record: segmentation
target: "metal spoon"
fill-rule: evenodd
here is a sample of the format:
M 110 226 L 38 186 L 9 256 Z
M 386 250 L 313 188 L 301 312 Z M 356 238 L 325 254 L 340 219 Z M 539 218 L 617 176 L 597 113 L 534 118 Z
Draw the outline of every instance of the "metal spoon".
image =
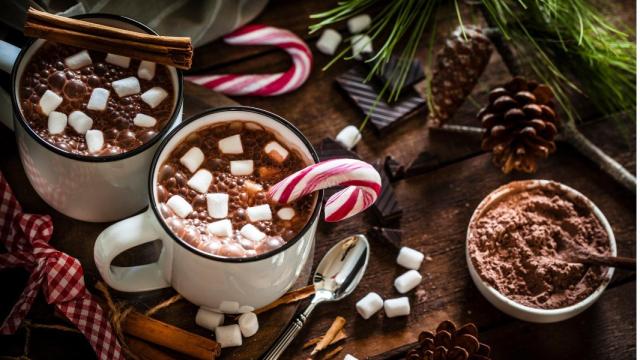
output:
M 352 293 L 360 281 L 367 267 L 369 256 L 369 245 L 365 235 L 356 235 L 347 238 L 334 245 L 323 258 L 319 264 L 313 278 L 315 294 L 309 305 L 302 313 L 298 314 L 284 332 L 265 355 L 262 360 L 274 360 L 279 358 L 301 329 L 315 307 L 322 302 L 340 300 Z

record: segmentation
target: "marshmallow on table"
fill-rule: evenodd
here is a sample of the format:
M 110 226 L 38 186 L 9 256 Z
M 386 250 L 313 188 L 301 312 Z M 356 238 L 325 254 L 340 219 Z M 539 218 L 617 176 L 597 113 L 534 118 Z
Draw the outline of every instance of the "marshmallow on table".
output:
M 286 207 L 282 208 L 277 211 L 277 215 L 280 219 L 285 220 L 287 221 L 292 219 L 295 215 L 295 211 L 293 208 L 289 207 Z
M 281 163 L 285 161 L 288 156 L 289 152 L 281 145 L 275 141 L 271 141 L 265 145 L 264 150 L 267 155 L 276 162 Z
M 51 134 L 59 134 L 63 133 L 67 124 L 67 115 L 61 112 L 51 111 L 48 116 L 48 132 Z
M 90 153 L 96 153 L 103 149 L 104 143 L 104 137 L 102 131 L 98 130 L 87 130 L 85 137 L 86 139 L 87 148 Z
M 234 325 L 220 326 L 215 329 L 215 333 L 216 341 L 220 344 L 221 348 L 240 346 L 242 345 L 242 336 L 241 331 L 239 325 L 235 324 Z
M 125 56 L 114 54 L 108 53 L 105 59 L 106 62 L 123 68 L 128 68 L 130 64 L 130 58 Z
M 109 90 L 102 88 L 95 88 L 92 92 L 89 100 L 87 104 L 87 109 L 91 110 L 102 111 L 106 109 L 110 93 Z
M 359 314 L 365 319 L 369 319 L 370 317 L 381 309 L 382 309 L 384 301 L 377 293 L 370 292 L 356 303 L 356 309 Z
M 233 234 L 233 229 L 231 221 L 228 219 L 222 219 L 224 220 L 215 221 L 207 225 L 207 229 L 209 233 L 216 236 L 225 237 L 231 237 Z
M 39 101 L 39 105 L 41 112 L 45 115 L 49 115 L 50 112 L 55 110 L 62 102 L 63 98 L 54 92 L 50 90 L 46 90 L 42 96 Z
M 138 94 L 141 90 L 139 81 L 136 77 L 132 76 L 126 78 L 115 81 L 112 82 L 112 87 L 119 97 L 125 97 L 131 95 Z
M 256 309 L 254 307 L 246 305 L 242 305 L 241 307 L 240 305 L 238 312 L 242 314 L 243 313 L 252 312 Z
M 253 160 L 233 160 L 235 161 L 230 161 L 230 171 L 232 175 L 240 176 L 245 175 L 251 175 L 253 172 Z
M 338 47 L 342 40 L 342 36 L 336 30 L 330 29 L 325 29 L 316 44 L 317 49 L 322 53 L 328 55 L 333 55 Z
M 241 332 L 244 337 L 250 337 L 256 334 L 259 328 L 258 320 L 256 314 L 252 312 L 248 312 L 241 315 L 238 319 L 238 324 L 240 328 Z
M 225 154 L 243 154 L 243 148 L 240 135 L 238 134 L 231 136 L 227 137 L 218 141 L 218 147 L 221 152 Z
M 367 14 L 363 14 L 350 18 L 347 22 L 347 26 L 349 30 L 352 34 L 356 34 L 361 32 L 364 30 L 369 28 L 371 24 L 371 17 Z
M 251 224 L 246 224 L 241 228 L 240 232 L 242 236 L 246 238 L 255 242 L 259 241 L 265 238 L 266 234 L 260 231 L 258 228 Z
M 343 360 L 358 360 L 358 359 L 350 354 L 346 354 Z
M 226 300 L 221 302 L 219 308 L 221 312 L 229 314 L 235 314 L 239 312 L 240 304 L 236 301 L 228 301 Z
M 202 327 L 212 331 L 223 324 L 224 320 L 224 315 L 220 313 L 212 311 L 202 308 L 200 308 L 197 313 L 195 320 L 196 324 Z
M 373 52 L 373 49 L 370 37 L 365 35 L 356 35 L 352 37 L 351 41 L 353 57 L 358 60 L 362 60 L 362 54 L 369 54 Z
M 156 64 L 152 62 L 144 60 L 140 63 L 137 74 L 140 79 L 148 80 L 152 80 L 154 78 L 155 74 Z
M 66 66 L 73 70 L 76 70 L 89 65 L 93 62 L 87 50 L 84 50 L 79 52 L 64 59 L 64 62 Z
M 83 112 L 78 110 L 72 112 L 68 117 L 68 123 L 77 133 L 81 134 L 85 134 L 91 128 L 93 124 L 93 120 L 87 115 Z
M 352 125 L 349 125 L 341 130 L 336 137 L 336 141 L 340 143 L 346 148 L 350 150 L 361 140 L 362 136 L 358 128 Z
M 193 210 L 191 204 L 185 200 L 185 199 L 178 195 L 174 195 L 167 201 L 166 205 L 173 210 L 175 214 L 182 218 L 187 217 Z
M 205 156 L 201 149 L 197 147 L 193 147 L 187 151 L 180 159 L 180 163 L 186 167 L 189 171 L 193 173 L 197 170 L 204 160 Z
M 394 282 L 394 285 L 398 292 L 402 294 L 406 293 L 414 288 L 419 285 L 422 280 L 422 276 L 415 270 L 410 270 L 397 277 Z
M 247 208 L 246 210 L 248 217 L 251 222 L 266 220 L 272 220 L 272 215 L 270 207 L 267 203 L 262 205 L 259 205 Z
M 188 180 L 187 185 L 193 189 L 201 193 L 206 193 L 213 179 L 213 176 L 211 172 L 205 169 L 200 169 Z
M 141 94 L 141 99 L 146 103 L 152 108 L 157 107 L 168 95 L 167 91 L 160 87 L 154 87 Z
M 410 306 L 408 297 L 399 297 L 401 298 L 388 299 L 384 301 L 384 308 L 386 316 L 390 318 L 395 317 L 402 316 L 406 316 L 410 314 Z
M 140 113 L 137 113 L 133 120 L 134 125 L 135 125 L 139 127 L 152 127 L 156 125 L 157 121 L 154 117 Z
M 400 251 L 396 260 L 397 264 L 404 267 L 408 269 L 418 270 L 425 256 L 420 252 L 411 248 L 407 247 L 401 247 Z
M 206 195 L 207 203 L 207 207 L 209 215 L 214 218 L 219 219 L 225 218 L 228 214 L 228 205 L 229 195 L 225 193 L 210 193 Z

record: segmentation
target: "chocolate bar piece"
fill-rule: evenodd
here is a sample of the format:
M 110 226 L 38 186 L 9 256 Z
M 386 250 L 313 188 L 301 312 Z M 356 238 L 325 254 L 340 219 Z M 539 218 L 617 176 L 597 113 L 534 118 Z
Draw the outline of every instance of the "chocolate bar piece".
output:
M 404 64 L 406 60 L 400 60 L 400 57 L 393 55 L 386 64 L 382 65 L 380 72 L 376 74 L 376 79 L 383 85 L 390 81 L 390 88 L 395 88 L 396 84 L 402 82 L 401 73 L 401 68 Z M 425 75 L 422 63 L 417 59 L 411 59 L 409 66 L 409 70 L 404 80 L 400 86 L 402 92 L 406 91 L 408 88 L 425 79 Z M 376 62 L 366 62 L 366 64 L 372 65 Z
M 356 152 L 347 149 L 340 143 L 333 139 L 329 138 L 324 138 L 318 146 L 316 146 L 320 160 L 321 161 L 337 158 L 341 158 L 360 159 L 360 158 Z
M 402 178 L 404 175 L 405 170 L 404 165 L 400 164 L 394 157 L 390 156 L 386 156 L 384 164 L 384 168 L 391 181 L 393 182 Z
M 398 250 L 402 247 L 402 230 L 398 229 L 381 227 L 374 226 L 368 231 L 368 235 L 376 241 L 378 241 L 384 244 L 389 245 L 394 248 Z
M 442 163 L 439 157 L 427 151 L 422 151 L 416 158 L 406 170 L 405 172 L 405 176 L 414 176 L 418 175 L 423 174 L 441 165 Z
M 426 109 L 426 102 L 415 89 L 409 89 L 401 94 L 398 100 L 392 104 L 385 101 L 386 99 L 381 98 L 377 100 L 379 96 L 379 90 L 375 85 L 370 82 L 365 83 L 366 73 L 362 68 L 356 67 L 338 76 L 336 80 L 339 85 L 356 104 L 365 116 L 370 115 L 369 122 L 378 133 L 388 130 L 391 127 L 398 124 L 416 114 L 420 111 Z
M 384 170 L 384 162 L 379 160 L 372 164 L 376 170 L 380 173 L 382 186 L 380 195 L 374 204 L 371 208 L 381 224 L 386 225 L 400 218 L 402 214 L 402 211 L 396 198 L 394 190 L 390 182 L 389 178 Z

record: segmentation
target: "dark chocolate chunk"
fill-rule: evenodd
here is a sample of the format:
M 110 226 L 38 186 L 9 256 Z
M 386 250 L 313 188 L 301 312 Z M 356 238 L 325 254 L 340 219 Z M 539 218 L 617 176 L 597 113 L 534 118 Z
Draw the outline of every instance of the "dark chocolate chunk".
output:
M 384 168 L 391 181 L 395 181 L 401 179 L 404 175 L 405 169 L 404 165 L 400 164 L 394 157 L 390 156 L 386 156 L 384 164 Z
M 399 250 L 402 246 L 402 230 L 398 229 L 381 227 L 374 226 L 368 231 L 368 235 L 376 241 L 380 242 L 384 244 L 389 245 Z
M 383 85 L 390 81 L 390 88 L 394 88 L 396 84 L 402 82 L 400 70 L 405 63 L 405 59 L 401 61 L 399 56 L 391 56 L 388 62 L 381 67 L 381 71 L 375 75 L 377 80 Z M 422 63 L 417 59 L 410 60 L 408 73 L 401 85 L 401 92 L 405 92 L 408 88 L 425 79 L 425 75 Z M 372 65 L 376 62 L 368 62 L 366 64 Z
M 423 174 L 431 170 L 436 168 L 442 164 L 441 160 L 438 156 L 427 151 L 423 151 L 412 161 L 411 165 L 407 168 L 405 172 L 405 176 L 414 176 L 418 175 Z
M 379 160 L 372 164 L 376 170 L 380 173 L 381 179 L 381 192 L 373 206 L 371 208 L 381 224 L 386 225 L 400 218 L 402 214 L 402 211 L 396 198 L 394 190 L 390 182 L 389 178 L 384 170 L 384 162 Z
M 340 143 L 333 139 L 329 138 L 324 138 L 318 146 L 316 146 L 320 160 L 321 161 L 337 158 L 341 158 L 360 159 L 357 153 L 347 149 Z

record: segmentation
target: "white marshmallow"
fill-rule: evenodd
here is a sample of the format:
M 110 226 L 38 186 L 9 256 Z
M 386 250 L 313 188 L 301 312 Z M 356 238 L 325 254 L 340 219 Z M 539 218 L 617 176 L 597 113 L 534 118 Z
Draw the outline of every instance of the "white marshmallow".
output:
M 124 97 L 135 94 L 139 93 L 141 91 L 139 82 L 137 78 L 133 76 L 126 78 L 115 81 L 112 82 L 112 87 L 119 97 Z
M 106 62 L 124 68 L 128 68 L 130 64 L 130 58 L 125 56 L 114 54 L 108 53 L 105 59 Z
M 48 116 L 50 112 L 54 111 L 62 102 L 63 98 L 54 92 L 50 90 L 46 90 L 40 99 L 38 104 L 39 104 L 40 109 L 43 114 Z
M 173 210 L 175 214 L 182 218 L 187 217 L 193 210 L 191 204 L 185 200 L 185 199 L 178 195 L 174 195 L 165 203 Z
M 420 252 L 411 248 L 407 247 L 401 247 L 400 251 L 396 260 L 397 264 L 404 267 L 408 269 L 418 270 L 425 256 Z
M 140 113 L 137 113 L 133 120 L 134 125 L 135 125 L 139 127 L 152 127 L 156 125 L 157 121 L 154 117 Z
M 406 293 L 414 288 L 419 285 L 422 280 L 422 276 L 415 270 L 410 270 L 397 277 L 394 282 L 394 285 L 398 292 L 402 294 Z
M 193 189 L 203 194 L 207 192 L 210 185 L 213 179 L 213 176 L 211 172 L 205 169 L 200 169 L 188 180 L 187 185 Z
M 218 141 L 218 147 L 222 153 L 229 154 L 243 154 L 243 148 L 240 135 L 238 134 L 231 136 L 227 137 Z
M 384 301 L 384 308 L 386 316 L 390 318 L 395 317 L 402 316 L 406 316 L 410 314 L 410 306 L 408 297 L 399 297 L 401 298 L 388 299 Z
M 322 53 L 328 55 L 334 55 L 338 47 L 342 40 L 342 36 L 336 30 L 330 29 L 325 29 L 316 44 L 317 49 Z
M 251 224 L 247 224 L 242 227 L 240 231 L 241 235 L 248 239 L 253 241 L 256 242 L 261 240 L 265 238 L 266 234 L 260 231 L 258 228 Z
M 251 175 L 253 172 L 253 160 L 236 160 L 234 161 L 230 161 L 230 170 L 231 174 L 238 176 L 247 175 Z
M 137 74 L 140 79 L 148 80 L 152 80 L 154 78 L 155 74 L 156 64 L 152 62 L 144 60 L 140 62 L 139 68 Z
M 241 331 L 239 325 L 235 324 L 234 325 L 222 326 L 217 327 L 215 330 L 216 341 L 220 344 L 221 348 L 234 347 L 242 345 L 242 336 Z
M 352 125 L 349 125 L 341 130 L 336 137 L 336 141 L 342 144 L 346 148 L 350 150 L 361 140 L 362 136 L 358 128 Z
M 233 234 L 233 229 L 231 221 L 228 219 L 222 219 L 224 220 L 215 221 L 207 225 L 207 229 L 209 233 L 216 236 L 225 237 L 231 237 Z
M 371 17 L 367 14 L 363 14 L 350 18 L 347 22 L 347 26 L 349 30 L 352 34 L 356 34 L 361 32 L 369 28 L 371 24 Z
M 259 205 L 247 208 L 246 210 L 250 221 L 253 222 L 265 220 L 272 220 L 272 213 L 269 204 L 262 204 L 264 205 Z
M 76 70 L 89 65 L 93 62 L 87 50 L 84 50 L 65 58 L 64 62 L 66 66 L 73 70 Z
M 214 218 L 219 219 L 225 218 L 228 214 L 228 205 L 229 195 L 225 193 L 210 193 L 206 195 L 208 212 L 210 216 Z
M 61 112 L 51 111 L 48 117 L 48 132 L 51 134 L 59 134 L 63 133 L 67 124 L 67 115 Z
M 68 123 L 77 133 L 81 134 L 85 134 L 91 128 L 93 124 L 93 120 L 87 115 L 83 112 L 78 110 L 72 112 L 68 117 Z
M 241 332 L 244 337 L 250 337 L 256 334 L 259 328 L 259 324 L 258 319 L 255 313 L 251 312 L 248 312 L 241 315 L 238 319 L 238 324 L 240 328 Z
M 106 109 L 110 93 L 109 90 L 102 88 L 95 88 L 92 92 L 89 100 L 87 104 L 87 109 L 91 110 L 102 111 Z
M 197 147 L 193 147 L 187 151 L 180 159 L 180 163 L 186 167 L 189 171 L 193 173 L 197 170 L 204 160 L 204 154 L 201 149 Z
M 285 220 L 291 220 L 295 215 L 295 211 L 293 208 L 289 207 L 285 207 L 283 208 L 282 208 L 277 211 L 277 215 L 280 219 Z
M 350 354 L 346 354 L 343 360 L 357 360 L 359 359 L 355 357 Z
M 85 137 L 86 139 L 87 148 L 90 153 L 96 153 L 103 149 L 104 143 L 104 137 L 102 131 L 98 130 L 87 130 Z
M 241 305 L 243 306 L 240 306 L 238 311 L 242 314 L 243 313 L 252 312 L 256 309 L 254 307 L 246 305 Z
M 271 141 L 265 145 L 264 150 L 267 155 L 276 162 L 280 163 L 284 162 L 287 158 L 289 153 L 282 145 L 275 141 Z
M 371 54 L 373 51 L 373 49 L 370 37 L 365 35 L 356 35 L 352 37 L 351 41 L 353 57 L 358 60 L 362 60 L 362 54 Z
M 356 310 L 365 320 L 370 318 L 370 317 L 381 309 L 382 309 L 384 301 L 378 294 L 374 292 L 370 292 L 356 303 Z
M 222 325 L 224 321 L 224 315 L 220 313 L 208 310 L 203 308 L 199 308 L 198 312 L 197 312 L 195 320 L 196 324 L 200 326 L 209 330 L 214 331 L 218 327 Z
M 154 87 L 144 92 L 141 96 L 141 99 L 146 103 L 152 108 L 157 107 L 168 95 L 167 91 L 160 87 Z
M 238 302 L 234 301 L 228 301 L 226 300 L 221 302 L 219 308 L 221 312 L 229 314 L 235 314 L 239 312 L 240 305 Z

